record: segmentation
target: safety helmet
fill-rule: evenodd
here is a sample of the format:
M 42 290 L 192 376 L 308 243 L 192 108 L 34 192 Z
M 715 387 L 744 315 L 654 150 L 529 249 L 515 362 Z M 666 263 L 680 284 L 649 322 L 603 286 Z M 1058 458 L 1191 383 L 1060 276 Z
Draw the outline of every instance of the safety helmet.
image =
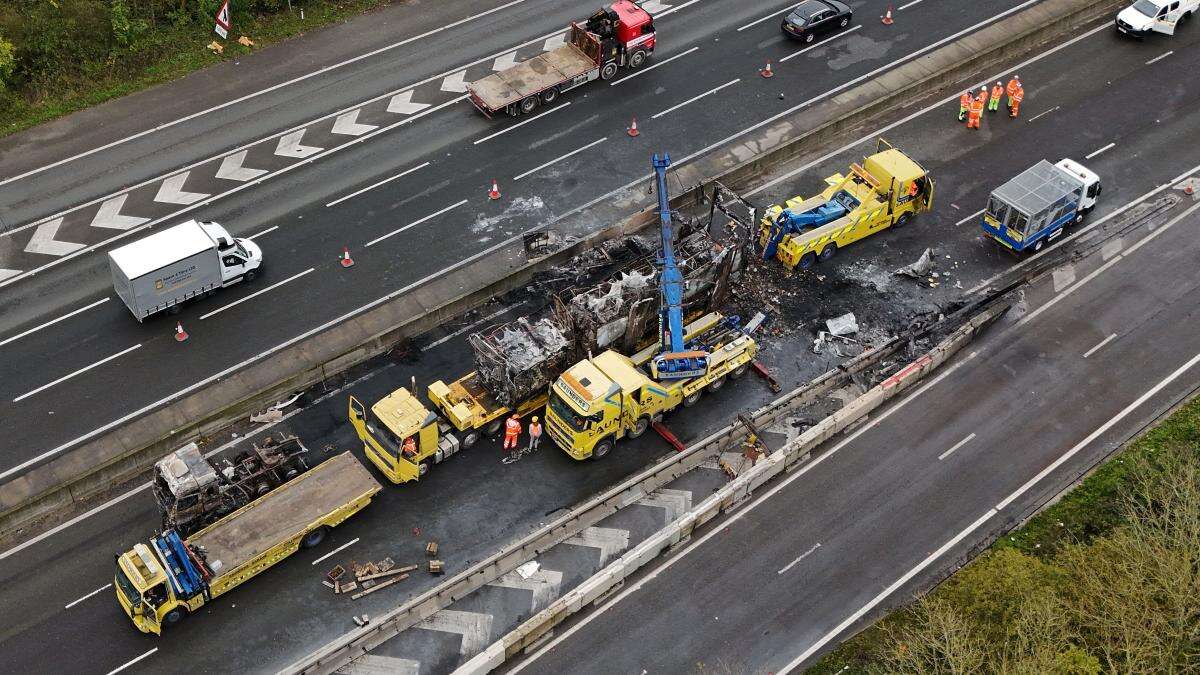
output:
M 1002 82 L 998 81 L 997 80 L 996 86 L 1001 87 L 1003 86 Z
M 515 412 L 511 415 L 511 419 L 519 419 L 519 415 Z
M 537 416 L 533 416 L 532 419 L 533 422 L 537 422 L 538 421 L 538 417 Z
M 982 85 L 980 90 L 981 92 L 985 92 L 987 91 L 987 87 Z

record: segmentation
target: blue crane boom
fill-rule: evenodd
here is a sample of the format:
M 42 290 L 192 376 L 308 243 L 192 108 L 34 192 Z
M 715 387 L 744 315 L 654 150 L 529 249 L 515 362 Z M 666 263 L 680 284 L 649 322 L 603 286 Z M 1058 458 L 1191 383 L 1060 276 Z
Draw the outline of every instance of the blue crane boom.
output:
M 705 374 L 708 366 L 708 353 L 700 350 L 687 350 L 684 339 L 683 316 L 684 276 L 674 257 L 672 222 L 667 189 L 666 170 L 672 162 L 665 151 L 661 157 L 653 155 L 652 162 L 656 177 L 661 239 L 660 264 L 660 306 L 659 317 L 662 352 L 655 356 L 652 362 L 653 373 L 657 379 L 680 379 Z

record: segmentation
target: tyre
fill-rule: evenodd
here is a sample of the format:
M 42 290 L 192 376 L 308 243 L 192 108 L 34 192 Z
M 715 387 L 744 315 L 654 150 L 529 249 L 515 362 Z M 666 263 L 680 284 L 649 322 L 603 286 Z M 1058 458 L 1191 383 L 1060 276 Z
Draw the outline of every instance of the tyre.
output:
M 640 417 L 634 424 L 628 434 L 628 438 L 637 438 L 645 434 L 649 428 L 651 423 L 650 419 L 647 417 Z
M 799 261 L 798 265 L 800 269 L 805 270 L 811 269 L 818 261 L 817 255 L 811 251 L 802 255 Z
M 556 101 L 559 95 L 559 91 L 555 88 L 551 88 L 541 93 L 541 100 L 544 105 L 549 105 Z
M 819 261 L 824 262 L 834 257 L 837 251 L 837 245 L 834 243 L 830 243 L 824 247 L 819 255 Z
M 815 37 L 813 33 L 810 32 L 805 35 L 804 40 L 805 43 L 811 43 L 814 41 Z
M 247 282 L 253 281 L 256 277 L 256 271 L 252 270 L 247 272 L 243 276 L 243 280 Z
M 647 58 L 647 53 L 643 50 L 637 50 L 629 57 L 628 67 L 632 69 L 636 69 L 644 65 Z
M 613 447 L 613 442 L 611 438 L 605 438 L 600 441 L 593 447 L 592 456 L 593 459 L 600 459 L 609 453 Z
M 691 407 L 695 405 L 700 399 L 702 394 L 702 390 L 697 390 L 691 394 L 684 397 L 682 403 L 683 407 Z
M 300 544 L 302 548 L 312 548 L 320 544 L 325 538 L 329 528 L 325 526 L 321 526 L 305 534 Z
M 255 493 L 257 497 L 261 497 L 271 491 L 272 488 L 269 482 L 264 481 L 257 484 L 255 488 Z
M 600 78 L 603 80 L 610 80 L 616 75 L 618 68 L 616 62 L 609 62 L 602 67 L 600 73 Z
M 537 96 L 530 96 L 521 101 L 520 107 L 521 114 L 530 114 L 537 108 L 540 102 L 540 98 Z
M 418 464 L 418 478 L 423 477 L 426 475 L 429 469 L 429 462 L 422 462 Z
M 487 425 L 485 429 L 485 434 L 489 436 L 496 435 L 500 430 L 502 424 L 501 420 L 497 419 Z
M 472 430 L 462 437 L 461 446 L 464 450 L 471 447 L 480 439 L 480 435 L 478 431 Z
M 707 391 L 714 393 L 720 390 L 724 385 L 726 381 L 726 377 L 722 376 L 707 385 Z
M 749 362 L 742 364 L 731 371 L 728 375 L 729 379 L 736 380 L 743 376 L 747 372 L 749 368 Z
M 911 213 L 904 213 L 897 219 L 893 225 L 893 227 L 897 228 L 901 228 L 908 224 L 911 219 L 912 215 Z
M 163 616 L 163 624 L 169 626 L 177 625 L 179 623 L 187 616 L 187 610 L 182 607 L 176 607 Z
M 1044 247 L 1046 239 L 1042 238 L 1037 241 L 1032 248 L 1035 253 L 1041 251 Z

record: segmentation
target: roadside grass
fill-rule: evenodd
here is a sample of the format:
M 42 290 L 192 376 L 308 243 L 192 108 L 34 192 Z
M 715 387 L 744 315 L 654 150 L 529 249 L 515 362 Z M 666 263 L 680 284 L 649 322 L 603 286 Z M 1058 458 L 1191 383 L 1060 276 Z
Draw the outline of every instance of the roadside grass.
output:
M 1119 565 L 1120 574 L 1160 579 L 1165 576 L 1151 571 L 1157 556 L 1171 558 L 1170 546 L 1160 547 L 1153 556 L 1136 557 L 1152 528 L 1130 514 L 1151 512 L 1158 502 L 1171 503 L 1171 498 L 1152 493 L 1146 485 L 1158 485 L 1160 492 L 1178 495 L 1180 468 L 1200 466 L 1200 398 L 1191 400 L 1096 469 L 1085 480 L 1022 527 L 1000 538 L 986 551 L 919 600 L 896 610 L 829 652 L 807 672 L 818 674 L 877 672 L 1041 672 L 1090 673 L 1128 667 L 1132 652 L 1114 658 L 1098 636 L 1117 630 L 1110 626 L 1099 630 L 1088 623 L 1097 620 L 1075 606 L 1080 603 L 1108 604 L 1109 614 L 1119 614 L 1127 598 L 1154 593 L 1149 605 L 1162 600 L 1162 589 L 1135 590 L 1111 588 L 1112 598 L 1096 599 L 1111 587 L 1092 588 L 1090 595 L 1083 590 L 1091 561 L 1097 560 L 1098 575 Z M 1182 647 L 1183 670 L 1200 665 L 1200 603 L 1193 597 L 1191 647 Z M 1053 645 L 1038 644 L 1039 637 L 1031 625 L 1056 635 Z M 1200 493 L 1193 472 L 1181 492 Z M 1182 551 L 1194 566 L 1200 550 Z M 1178 671 L 1179 662 L 1164 663 L 1166 671 Z M 1198 591 L 1195 570 L 1187 582 Z M 1104 558 L 1114 561 L 1106 569 Z M 1156 669 L 1150 662 L 1139 666 Z
M 134 49 L 113 51 L 104 60 L 82 63 L 77 74 L 58 78 L 53 86 L 43 86 L 34 91 L 6 91 L 0 87 L 0 138 L 107 101 L 177 79 L 222 61 L 234 60 L 272 44 L 345 20 L 390 3 L 395 0 L 338 0 L 334 2 L 304 4 L 304 20 L 299 8 L 273 14 L 237 16 L 228 40 L 223 40 L 224 52 L 216 55 L 206 46 L 218 37 L 212 31 L 212 20 L 203 26 L 193 22 L 157 26 L 139 37 Z M 236 41 L 244 34 L 254 42 L 254 47 L 244 46 Z

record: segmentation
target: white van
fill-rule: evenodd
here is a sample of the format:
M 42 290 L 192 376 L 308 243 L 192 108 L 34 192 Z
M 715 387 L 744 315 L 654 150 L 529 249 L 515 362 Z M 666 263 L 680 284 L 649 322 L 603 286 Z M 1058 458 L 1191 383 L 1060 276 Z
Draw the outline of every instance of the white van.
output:
M 1152 33 L 1173 35 L 1178 23 L 1191 17 L 1200 7 L 1200 0 L 1138 0 L 1133 5 L 1123 10 L 1117 15 L 1115 23 L 1117 30 L 1121 33 L 1137 37 L 1144 37 Z

